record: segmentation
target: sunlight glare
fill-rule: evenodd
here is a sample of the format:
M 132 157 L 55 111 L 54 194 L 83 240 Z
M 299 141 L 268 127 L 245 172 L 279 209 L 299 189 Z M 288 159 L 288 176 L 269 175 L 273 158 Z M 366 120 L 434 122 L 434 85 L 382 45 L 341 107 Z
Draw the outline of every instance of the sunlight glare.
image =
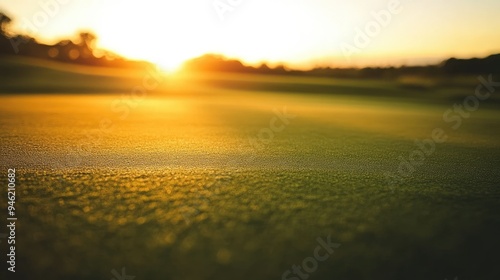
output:
M 116 0 L 106 2 L 107 8 L 103 10 L 99 25 L 99 47 L 113 50 L 117 53 L 133 59 L 144 59 L 155 63 L 161 68 L 169 72 L 176 71 L 185 60 L 204 54 L 199 49 L 201 41 L 206 39 L 198 35 L 201 24 L 192 18 L 198 16 L 197 11 L 192 11 L 192 7 L 181 1 L 158 2 L 154 1 L 145 1 L 148 5 L 143 4 L 139 10 L 137 4 L 132 2 L 120 2 L 118 12 Z

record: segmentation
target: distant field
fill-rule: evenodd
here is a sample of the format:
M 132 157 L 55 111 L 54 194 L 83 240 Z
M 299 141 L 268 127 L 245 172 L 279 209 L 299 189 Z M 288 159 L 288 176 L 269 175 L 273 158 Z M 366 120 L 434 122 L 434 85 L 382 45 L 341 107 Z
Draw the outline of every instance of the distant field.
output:
M 22 61 L 6 59 L 0 69 L 21 69 L 25 78 L 2 76 L 0 104 L 1 169 L 16 168 L 19 183 L 17 196 L 19 209 L 18 256 L 20 275 L 33 280 L 38 274 L 47 279 L 112 279 L 112 269 L 119 271 L 123 268 L 137 279 L 282 279 L 283 273 L 312 255 L 320 236 L 342 245 L 326 260 L 319 263 L 308 279 L 458 279 L 499 279 L 500 221 L 500 115 L 497 92 L 468 115 L 455 130 L 457 113 L 452 121 L 443 120 L 443 114 L 474 92 L 476 82 L 470 77 L 460 82 L 415 80 L 375 81 L 253 76 L 248 75 L 174 76 L 163 78 L 161 84 L 140 97 L 132 95 L 132 89 L 143 84 L 144 73 L 87 73 Z M 414 141 L 429 139 L 437 127 L 448 136 L 412 172 L 395 183 L 385 173 L 397 174 L 402 160 L 419 148 Z M 7 205 L 3 194 L 0 204 Z
M 155 86 L 149 92 L 154 93 L 172 95 L 178 94 L 186 95 L 187 89 L 191 95 L 200 94 L 214 93 L 213 89 L 217 89 L 217 93 L 223 90 L 247 91 L 265 93 L 301 93 L 311 95 L 331 95 L 366 98 L 372 97 L 395 98 L 413 102 L 418 101 L 428 103 L 443 103 L 448 104 L 452 101 L 460 101 L 465 97 L 473 93 L 478 83 L 477 76 L 437 77 L 428 77 L 406 76 L 397 79 L 389 80 L 340 79 L 322 77 L 276 76 L 221 73 L 199 74 L 178 73 L 157 77 L 159 84 L 154 83 L 149 77 L 156 77 L 154 66 L 144 69 L 115 69 L 80 66 L 15 57 L 0 57 L 0 94 L 25 93 L 109 93 L 130 94 L 134 88 L 143 84 L 146 77 L 148 83 Z M 500 97 L 496 94 L 488 98 L 488 103 L 484 105 L 500 104 Z

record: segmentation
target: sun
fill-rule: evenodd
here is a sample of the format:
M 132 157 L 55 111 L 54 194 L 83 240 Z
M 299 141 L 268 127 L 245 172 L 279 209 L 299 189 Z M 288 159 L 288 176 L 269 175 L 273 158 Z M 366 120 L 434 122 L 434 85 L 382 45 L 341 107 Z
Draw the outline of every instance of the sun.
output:
M 164 70 L 170 72 L 178 70 L 186 60 L 205 54 L 204 44 L 209 39 L 199 35 L 200 27 L 198 21 L 193 17 L 197 17 L 191 6 L 181 1 L 158 1 L 144 0 L 147 4 L 141 5 L 139 10 L 137 4 L 130 1 L 123 2 L 111 1 L 106 2 L 109 7 L 100 8 L 101 13 L 100 20 L 95 29 L 98 37 L 98 47 L 112 50 L 116 53 L 130 59 L 146 60 L 154 63 Z
M 166 56 L 162 56 L 160 57 L 152 57 L 147 60 L 157 65 L 162 71 L 163 71 L 167 73 L 173 73 L 179 71 L 182 66 L 186 60 L 190 59 L 190 57 L 186 57 Z

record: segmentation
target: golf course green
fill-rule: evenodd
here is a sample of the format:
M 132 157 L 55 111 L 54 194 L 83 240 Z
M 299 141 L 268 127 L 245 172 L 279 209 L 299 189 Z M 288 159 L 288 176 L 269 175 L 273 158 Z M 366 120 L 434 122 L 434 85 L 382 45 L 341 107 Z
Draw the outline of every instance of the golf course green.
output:
M 235 74 L 159 74 L 150 69 L 131 73 L 110 73 L 4 58 L 0 69 L 7 74 L 15 70 L 25 75 L 1 77 L 0 110 L 1 170 L 6 178 L 9 167 L 16 169 L 16 266 L 24 279 L 111 279 L 124 273 L 137 279 L 214 280 L 251 279 L 420 279 L 499 279 L 500 243 L 500 87 L 482 86 L 479 96 L 475 89 L 491 77 L 461 77 L 445 80 L 411 77 L 395 80 L 374 80 Z M 1 205 L 7 205 L 7 195 L 1 195 Z

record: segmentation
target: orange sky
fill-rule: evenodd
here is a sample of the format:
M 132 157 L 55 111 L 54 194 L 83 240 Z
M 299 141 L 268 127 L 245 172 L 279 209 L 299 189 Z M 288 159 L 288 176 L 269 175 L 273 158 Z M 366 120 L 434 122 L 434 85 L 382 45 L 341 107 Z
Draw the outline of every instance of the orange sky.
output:
M 50 44 L 64 37 L 73 37 L 78 30 L 91 30 L 99 36 L 98 46 L 112 50 L 129 58 L 150 60 L 172 70 L 187 59 L 207 53 L 219 53 L 229 57 L 238 58 L 248 63 L 259 63 L 268 60 L 271 64 L 283 62 L 292 67 L 333 66 L 353 66 L 407 64 L 434 62 L 452 56 L 462 57 L 483 56 L 500 51 L 500 35 L 498 37 L 500 1 L 490 0 L 467 1 L 423 0 L 419 1 L 403 0 L 342 1 L 336 0 L 213 0 L 182 1 L 128 0 L 23 0 L 0 0 L 0 8 L 15 20 L 12 26 L 14 31 L 28 34 Z

